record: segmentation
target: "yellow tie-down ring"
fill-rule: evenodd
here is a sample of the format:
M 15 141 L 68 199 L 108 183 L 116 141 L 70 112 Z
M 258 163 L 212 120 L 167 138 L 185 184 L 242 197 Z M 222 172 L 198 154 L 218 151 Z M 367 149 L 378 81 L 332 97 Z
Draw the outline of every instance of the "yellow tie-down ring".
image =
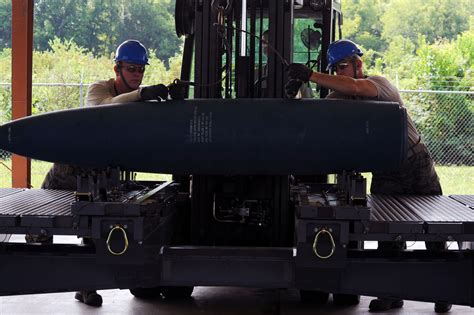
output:
M 125 227 L 119 224 L 115 224 L 117 225 L 111 226 L 111 230 L 109 232 L 106 242 L 108 251 L 113 255 L 117 256 L 122 255 L 127 251 L 129 244 L 128 238 L 125 230 L 126 226 Z M 112 233 L 117 230 L 121 231 L 123 235 L 124 241 L 124 246 L 123 250 L 119 252 L 115 252 L 110 246 L 110 241 Z
M 336 247 L 334 239 L 332 235 L 332 229 L 328 229 L 325 227 L 323 227 L 318 231 L 317 227 L 315 230 L 316 234 L 314 239 L 312 248 L 314 253 L 318 258 L 323 259 L 327 259 L 331 257 L 332 257 L 335 252 Z M 325 256 L 322 255 L 318 252 L 317 245 L 319 238 L 322 234 L 328 234 L 329 237 L 331 242 L 331 250 L 329 254 Z

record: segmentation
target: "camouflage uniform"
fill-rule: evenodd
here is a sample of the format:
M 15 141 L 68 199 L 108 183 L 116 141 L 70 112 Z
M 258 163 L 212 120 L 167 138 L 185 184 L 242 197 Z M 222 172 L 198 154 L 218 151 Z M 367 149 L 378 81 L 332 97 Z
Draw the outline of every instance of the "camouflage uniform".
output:
M 68 190 L 73 191 L 77 189 L 77 177 L 80 173 L 80 168 L 64 164 L 55 163 L 48 172 L 41 186 L 42 189 L 53 189 Z
M 420 136 L 410 116 L 407 116 L 408 134 L 408 147 L 406 159 L 399 170 L 388 172 L 374 172 L 371 187 L 371 193 L 376 194 L 419 194 L 438 195 L 442 194 L 440 183 L 434 167 L 434 163 L 426 146 L 422 141 Z M 397 102 L 403 107 L 404 105 L 397 88 L 392 85 L 386 78 L 379 76 L 369 76 L 366 79 L 371 81 L 376 87 L 378 92 L 377 96 L 373 98 L 363 97 L 349 97 L 337 92 L 330 93 L 327 98 L 358 99 Z
M 441 195 L 442 191 L 438 176 L 434 167 L 434 163 L 426 146 L 422 141 L 420 136 L 410 116 L 407 116 L 408 134 L 408 147 L 406 159 L 399 170 L 388 172 L 373 172 L 371 187 L 371 194 L 411 194 L 434 195 Z M 377 87 L 378 95 L 374 98 L 348 97 L 336 92 L 331 93 L 327 98 L 362 99 L 396 102 L 401 106 L 404 106 L 403 102 L 398 91 L 386 78 L 379 76 L 370 76 L 365 79 L 369 80 Z M 378 250 L 400 250 L 406 248 L 405 242 L 394 242 L 380 241 L 378 244 Z M 445 242 L 425 242 L 427 249 L 438 250 L 446 248 Z
M 118 94 L 114 86 L 115 79 L 109 79 L 96 82 L 89 87 L 86 101 L 88 106 L 92 106 L 104 104 L 121 103 L 136 101 L 140 99 L 140 89 L 135 90 L 128 93 Z M 80 167 L 63 164 L 55 163 L 48 172 L 41 186 L 42 189 L 51 189 L 75 191 L 77 188 L 77 176 L 82 172 Z M 25 238 L 28 243 L 36 242 L 45 243 L 52 243 L 53 240 L 52 236 L 46 235 L 36 235 L 26 234 Z
M 371 193 L 376 194 L 413 194 L 436 195 L 441 195 L 442 191 L 437 173 L 434 168 L 434 164 L 429 152 L 424 143 L 420 142 L 412 148 L 408 150 L 407 158 L 399 171 L 379 173 L 373 173 L 371 188 Z
M 118 94 L 114 86 L 115 81 L 113 78 L 108 80 L 101 80 L 91 85 L 88 90 L 86 101 L 86 106 L 93 106 L 105 104 L 132 102 L 140 100 L 140 89 L 135 90 L 127 93 Z M 55 163 L 47 174 L 42 184 L 41 188 L 46 189 L 52 189 L 69 190 L 73 191 L 77 189 L 77 177 L 81 172 L 81 168 L 74 166 L 56 163 Z

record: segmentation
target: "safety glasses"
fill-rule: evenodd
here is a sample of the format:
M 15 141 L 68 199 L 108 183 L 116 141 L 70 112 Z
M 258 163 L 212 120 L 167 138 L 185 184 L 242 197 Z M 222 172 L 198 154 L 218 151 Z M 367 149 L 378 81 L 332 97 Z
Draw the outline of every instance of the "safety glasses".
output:
M 349 63 L 345 62 L 340 62 L 342 63 L 339 63 L 333 66 L 333 71 L 341 71 L 345 69 L 349 66 Z
M 125 68 L 127 72 L 134 73 L 137 71 L 140 73 L 144 73 L 145 69 L 145 66 L 143 65 L 138 66 L 136 65 L 126 65 Z

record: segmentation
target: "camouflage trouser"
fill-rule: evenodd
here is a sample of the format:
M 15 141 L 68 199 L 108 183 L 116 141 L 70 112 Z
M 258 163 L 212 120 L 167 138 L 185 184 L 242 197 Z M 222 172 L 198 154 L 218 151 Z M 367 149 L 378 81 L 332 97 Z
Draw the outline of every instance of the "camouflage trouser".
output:
M 410 149 L 407 155 L 407 159 L 400 171 L 380 174 L 376 173 L 372 175 L 371 194 L 412 194 L 435 195 L 441 195 L 442 191 L 438 176 L 434 168 L 434 164 L 429 152 L 425 145 L 420 142 Z M 406 248 L 405 242 L 389 242 L 383 241 L 378 243 L 378 250 L 402 250 Z M 425 242 L 427 250 L 441 250 L 446 249 L 446 242 Z
M 51 168 L 47 174 L 41 186 L 42 189 L 52 189 L 69 190 L 73 191 L 77 189 L 77 177 L 79 170 L 79 168 L 68 165 L 55 163 Z
M 420 142 L 408 151 L 407 159 L 399 171 L 383 173 L 374 173 L 372 178 L 371 191 L 372 194 L 414 194 L 437 195 L 441 195 L 442 191 L 438 176 L 435 170 L 433 161 L 428 150 L 424 144 Z

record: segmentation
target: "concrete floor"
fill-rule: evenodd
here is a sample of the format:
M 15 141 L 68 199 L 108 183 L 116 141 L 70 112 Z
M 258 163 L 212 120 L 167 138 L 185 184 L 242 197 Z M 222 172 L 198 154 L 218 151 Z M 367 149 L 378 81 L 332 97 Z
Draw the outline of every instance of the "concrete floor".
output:
M 98 292 L 103 296 L 104 302 L 103 306 L 99 308 L 90 307 L 73 299 L 74 293 L 63 293 L 0 297 L 0 314 L 46 314 L 50 315 L 57 314 L 138 314 L 181 315 L 185 314 L 198 315 L 243 314 L 247 315 L 260 314 L 264 315 L 271 314 L 311 315 L 320 314 L 368 314 L 368 307 L 371 297 L 362 297 L 361 302 L 358 306 L 343 308 L 335 307 L 330 303 L 321 307 L 317 307 L 300 303 L 297 292 L 293 290 L 277 290 L 238 288 L 197 287 L 194 292 L 191 299 L 179 302 L 175 301 L 171 302 L 163 300 L 141 300 L 133 297 L 128 290 L 104 290 Z M 405 307 L 380 314 L 435 314 L 433 310 L 433 304 L 409 301 L 405 301 Z M 466 306 L 454 306 L 449 314 L 456 315 L 474 314 L 474 309 Z
M 0 315 L 33 314 L 66 314 L 70 315 L 79 314 L 122 314 L 199 315 L 249 315 L 258 314 L 264 315 L 289 314 L 293 315 L 338 314 L 368 314 L 368 306 L 372 297 L 361 297 L 361 303 L 357 306 L 343 308 L 333 306 L 331 302 L 321 307 L 300 303 L 298 291 L 294 290 L 279 290 L 244 288 L 222 287 L 197 287 L 192 294 L 192 298 L 184 301 L 168 301 L 159 299 L 151 300 L 141 300 L 136 298 L 127 290 L 105 290 L 99 291 L 104 301 L 103 306 L 99 308 L 91 307 L 75 300 L 73 292 L 63 293 L 29 295 L 0 297 Z M 436 314 L 432 303 L 405 301 L 405 307 L 378 314 Z M 474 308 L 454 305 L 449 314 L 456 315 L 474 314 Z M 54 236 L 54 243 L 80 243 L 79 238 L 68 236 Z M 1 236 L 0 241 L 24 242 L 24 235 Z M 420 242 L 409 244 L 410 248 L 423 248 L 424 244 Z M 366 242 L 365 248 L 376 248 L 376 242 Z M 457 244 L 453 243 L 451 247 L 457 248 Z

